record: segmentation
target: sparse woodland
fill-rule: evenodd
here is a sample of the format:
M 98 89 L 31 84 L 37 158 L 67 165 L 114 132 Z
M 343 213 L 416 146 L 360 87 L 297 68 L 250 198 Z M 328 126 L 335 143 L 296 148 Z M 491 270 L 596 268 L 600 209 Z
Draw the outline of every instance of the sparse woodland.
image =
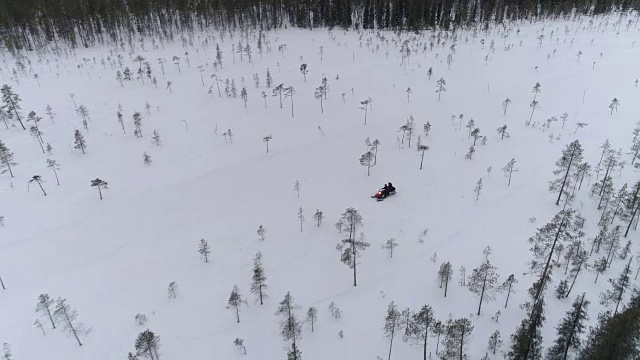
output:
M 152 10 L 144 1 L 44 4 L 38 9 L 27 0 L 11 8 L 1 5 L 3 55 L 0 118 L 0 289 L 3 359 L 43 358 L 175 359 L 179 358 L 326 359 L 634 359 L 640 357 L 640 251 L 638 225 L 640 217 L 640 72 L 625 59 L 640 57 L 638 2 L 612 2 L 613 14 L 600 3 L 564 3 L 517 7 L 506 4 L 455 2 L 438 9 L 415 1 L 241 4 L 234 15 L 225 2 L 158 2 Z M 379 202 L 370 196 L 391 180 L 398 193 Z

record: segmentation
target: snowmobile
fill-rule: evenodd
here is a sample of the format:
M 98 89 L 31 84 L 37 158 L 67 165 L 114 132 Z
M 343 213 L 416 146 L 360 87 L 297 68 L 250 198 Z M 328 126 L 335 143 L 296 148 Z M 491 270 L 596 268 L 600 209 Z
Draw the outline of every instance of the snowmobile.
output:
M 371 196 L 371 197 L 376 199 L 378 201 L 382 201 L 387 197 L 392 196 L 396 194 L 396 188 L 394 187 L 392 187 L 388 192 L 386 196 L 385 195 L 384 189 L 380 189 L 378 192 Z

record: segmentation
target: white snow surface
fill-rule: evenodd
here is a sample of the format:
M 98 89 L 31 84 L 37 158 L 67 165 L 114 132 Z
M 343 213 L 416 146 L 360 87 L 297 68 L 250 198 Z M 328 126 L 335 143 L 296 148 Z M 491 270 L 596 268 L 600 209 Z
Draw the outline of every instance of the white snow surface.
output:
M 432 305 L 439 319 L 470 317 L 475 327 L 467 352 L 474 360 L 484 355 L 489 334 L 499 328 L 507 350 L 510 336 L 525 314 L 519 307 L 535 277 L 525 274 L 530 257 L 528 239 L 560 209 L 547 185 L 563 148 L 577 138 L 584 145 L 585 160 L 596 166 L 600 145 L 607 138 L 626 154 L 640 110 L 640 88 L 633 85 L 640 72 L 640 27 L 615 24 L 619 15 L 575 21 L 516 24 L 506 38 L 499 27 L 473 37 L 471 31 L 460 31 L 450 70 L 445 62 L 452 42 L 428 50 L 430 33 L 365 32 L 292 29 L 266 32 L 272 52 L 259 56 L 255 34 L 251 33 L 252 63 L 230 53 L 240 34 L 221 39 L 218 31 L 194 34 L 193 45 L 144 41 L 127 50 L 106 47 L 81 49 L 68 56 L 25 54 L 32 62 L 18 82 L 10 79 L 15 60 L 6 53 L 3 77 L 23 98 L 23 117 L 32 109 L 44 118 L 39 124 L 54 153 L 43 155 L 35 139 L 18 127 L 0 130 L 0 138 L 15 152 L 15 177 L 0 175 L 0 213 L 6 225 L 0 229 L 0 275 L 8 289 L 0 292 L 0 341 L 10 343 L 15 359 L 125 359 L 138 333 L 148 327 L 161 338 L 160 359 L 285 359 L 288 346 L 281 338 L 275 312 L 278 302 L 291 290 L 302 319 L 309 305 L 320 309 L 315 332 L 305 323 L 299 345 L 304 359 L 386 359 L 389 344 L 382 331 L 387 305 L 393 300 L 401 309 Z M 520 280 L 506 310 L 503 295 L 483 305 L 482 316 L 476 316 L 478 299 L 459 283 L 458 267 L 466 265 L 467 275 L 483 261 L 482 249 L 489 244 L 502 281 L 512 272 Z M 563 274 L 558 270 L 547 293 L 547 320 L 543 333 L 546 347 L 554 341 L 556 325 L 576 296 L 585 290 L 591 302 L 591 323 L 601 309 L 597 296 L 620 271 L 620 261 L 593 285 L 595 273 L 583 272 L 570 299 L 556 300 L 553 289 Z M 94 329 L 81 346 L 40 317 L 47 334 L 34 327 L 36 299 L 42 293 L 65 298 L 79 312 L 79 320 Z M 364 218 L 363 234 L 371 245 L 358 260 L 358 287 L 352 285 L 352 271 L 340 261 L 335 246 L 343 237 L 333 225 L 348 206 L 358 209 Z M 398 143 L 398 128 L 413 115 L 419 135 L 426 120 L 432 125 L 422 171 L 415 136 L 411 145 Z M 123 88 L 116 79 L 117 55 L 135 73 L 140 65 L 132 59 L 139 54 L 150 61 L 159 89 L 146 80 L 125 81 Z M 263 255 L 269 297 L 262 307 L 249 292 L 253 257 L 259 250 Z M 572 206 L 585 215 L 587 238 L 597 234 L 598 205 L 584 185 Z M 264 84 L 267 67 L 276 83 L 295 86 L 294 118 L 287 98 L 281 108 Z M 464 125 L 472 117 L 488 140 L 469 161 L 464 157 L 471 143 Z M 238 99 L 206 93 L 214 75 L 236 81 Z M 367 137 L 382 141 L 370 177 L 359 163 Z M 395 340 L 391 359 L 421 359 L 421 347 Z M 234 283 L 248 300 L 237 324 L 234 312 L 225 308 Z M 451 261 L 455 271 L 446 299 L 436 279 L 441 261 Z M 383 183 L 392 181 L 399 194 L 380 203 L 369 198 Z M 313 93 L 325 75 L 330 85 L 323 115 Z M 69 93 L 90 110 L 89 133 L 84 130 Z M 535 82 L 542 84 L 533 126 L 526 127 Z M 617 187 L 638 180 L 638 171 L 629 166 L 613 179 Z M 89 146 L 85 155 L 73 148 L 73 129 L 81 129 Z M 509 188 L 500 168 L 516 157 L 518 170 Z M 88 182 L 98 176 L 110 183 L 102 201 Z M 198 241 L 204 237 L 213 249 L 208 265 L 197 253 Z M 143 114 L 143 139 L 133 137 L 133 111 Z M 45 164 L 48 157 L 61 163 L 59 187 Z M 26 182 L 35 174 L 43 175 L 48 196 Z M 223 69 L 213 70 L 216 41 L 224 52 Z M 400 242 L 391 259 L 381 245 L 392 236 Z M 342 320 L 332 319 L 326 306 L 333 300 L 343 310 Z M 403 66 L 399 46 L 406 39 L 414 51 Z M 372 106 L 365 126 L 359 102 L 371 97 Z M 175 280 L 180 288 L 177 299 L 167 299 L 167 284 Z M 543 127 L 547 118 L 570 114 L 564 130 L 559 121 Z M 438 101 L 434 83 L 444 77 L 447 90 Z M 115 115 L 121 103 L 127 132 L 123 134 Z M 246 357 L 232 344 L 236 336 L 245 339 Z M 317 208 L 327 217 L 319 228 L 311 217 Z M 58 114 L 54 125 L 43 113 L 47 104 Z M 509 139 L 501 140 L 495 129 L 508 124 Z M 477 202 L 473 190 L 481 176 L 485 185 Z M 148 315 L 145 327 L 134 324 L 136 313 Z M 246 85 L 249 99 L 246 110 L 238 93 Z M 296 213 L 301 206 L 306 216 L 302 233 Z M 266 240 L 261 242 L 256 232 L 259 225 L 267 227 Z M 151 143 L 153 129 L 163 137 L 160 147 Z M 621 104 L 611 116 L 608 106 L 615 96 Z M 505 117 L 501 104 L 507 96 L 513 101 Z M 303 62 L 309 64 L 306 83 L 298 68 Z M 154 163 L 145 166 L 141 154 L 149 152 Z M 222 134 L 231 128 L 234 142 L 228 144 Z M 273 134 L 267 155 L 262 137 Z M 181 56 L 181 73 L 172 62 L 172 56 Z M 253 86 L 253 73 L 260 74 L 260 89 Z M 296 179 L 302 184 L 299 199 L 293 188 Z M 429 338 L 429 350 L 435 359 L 435 339 Z M 461 128 L 450 116 L 464 114 Z M 206 86 L 202 86 L 198 65 L 203 65 Z M 490 319 L 497 310 L 503 312 L 498 324 Z M 156 59 L 166 58 L 164 77 Z M 430 229 L 423 244 L 417 240 L 424 229 Z M 116 66 L 99 64 L 110 55 Z M 267 110 L 259 93 L 267 91 Z M 589 123 L 574 134 L 577 122 Z M 428 67 L 434 67 L 431 81 L 426 77 Z M 637 231 L 628 236 L 637 243 Z M 413 89 L 408 103 L 405 90 Z M 165 82 L 174 82 L 170 93 Z M 214 36 L 204 48 L 205 37 Z

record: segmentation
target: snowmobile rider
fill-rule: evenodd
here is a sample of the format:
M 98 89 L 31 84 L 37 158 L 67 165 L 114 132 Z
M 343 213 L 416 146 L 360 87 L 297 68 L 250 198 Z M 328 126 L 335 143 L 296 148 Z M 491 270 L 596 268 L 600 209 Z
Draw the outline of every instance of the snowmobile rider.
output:
M 388 186 L 386 183 L 381 190 L 382 194 L 382 198 L 383 198 L 387 197 L 390 191 Z
M 395 192 L 396 189 L 393 186 L 391 182 L 384 186 L 387 188 L 388 193 Z

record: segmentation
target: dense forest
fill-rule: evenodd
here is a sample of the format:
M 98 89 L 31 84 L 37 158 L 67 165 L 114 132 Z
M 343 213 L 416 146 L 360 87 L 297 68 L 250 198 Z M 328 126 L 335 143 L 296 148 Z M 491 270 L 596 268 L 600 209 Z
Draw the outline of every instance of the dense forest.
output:
M 72 46 L 89 46 L 107 41 L 119 41 L 137 34 L 172 38 L 176 32 L 197 30 L 213 26 L 219 28 L 252 28 L 267 29 L 294 26 L 302 28 L 325 27 L 408 30 L 415 31 L 423 29 L 449 29 L 471 24 L 535 18 L 567 16 L 575 13 L 584 14 L 600 14 L 612 11 L 640 10 L 640 0 L 395 0 L 18 0 L 1 0 L 0 5 L 0 41 L 8 50 L 32 49 L 50 42 L 64 41 Z

